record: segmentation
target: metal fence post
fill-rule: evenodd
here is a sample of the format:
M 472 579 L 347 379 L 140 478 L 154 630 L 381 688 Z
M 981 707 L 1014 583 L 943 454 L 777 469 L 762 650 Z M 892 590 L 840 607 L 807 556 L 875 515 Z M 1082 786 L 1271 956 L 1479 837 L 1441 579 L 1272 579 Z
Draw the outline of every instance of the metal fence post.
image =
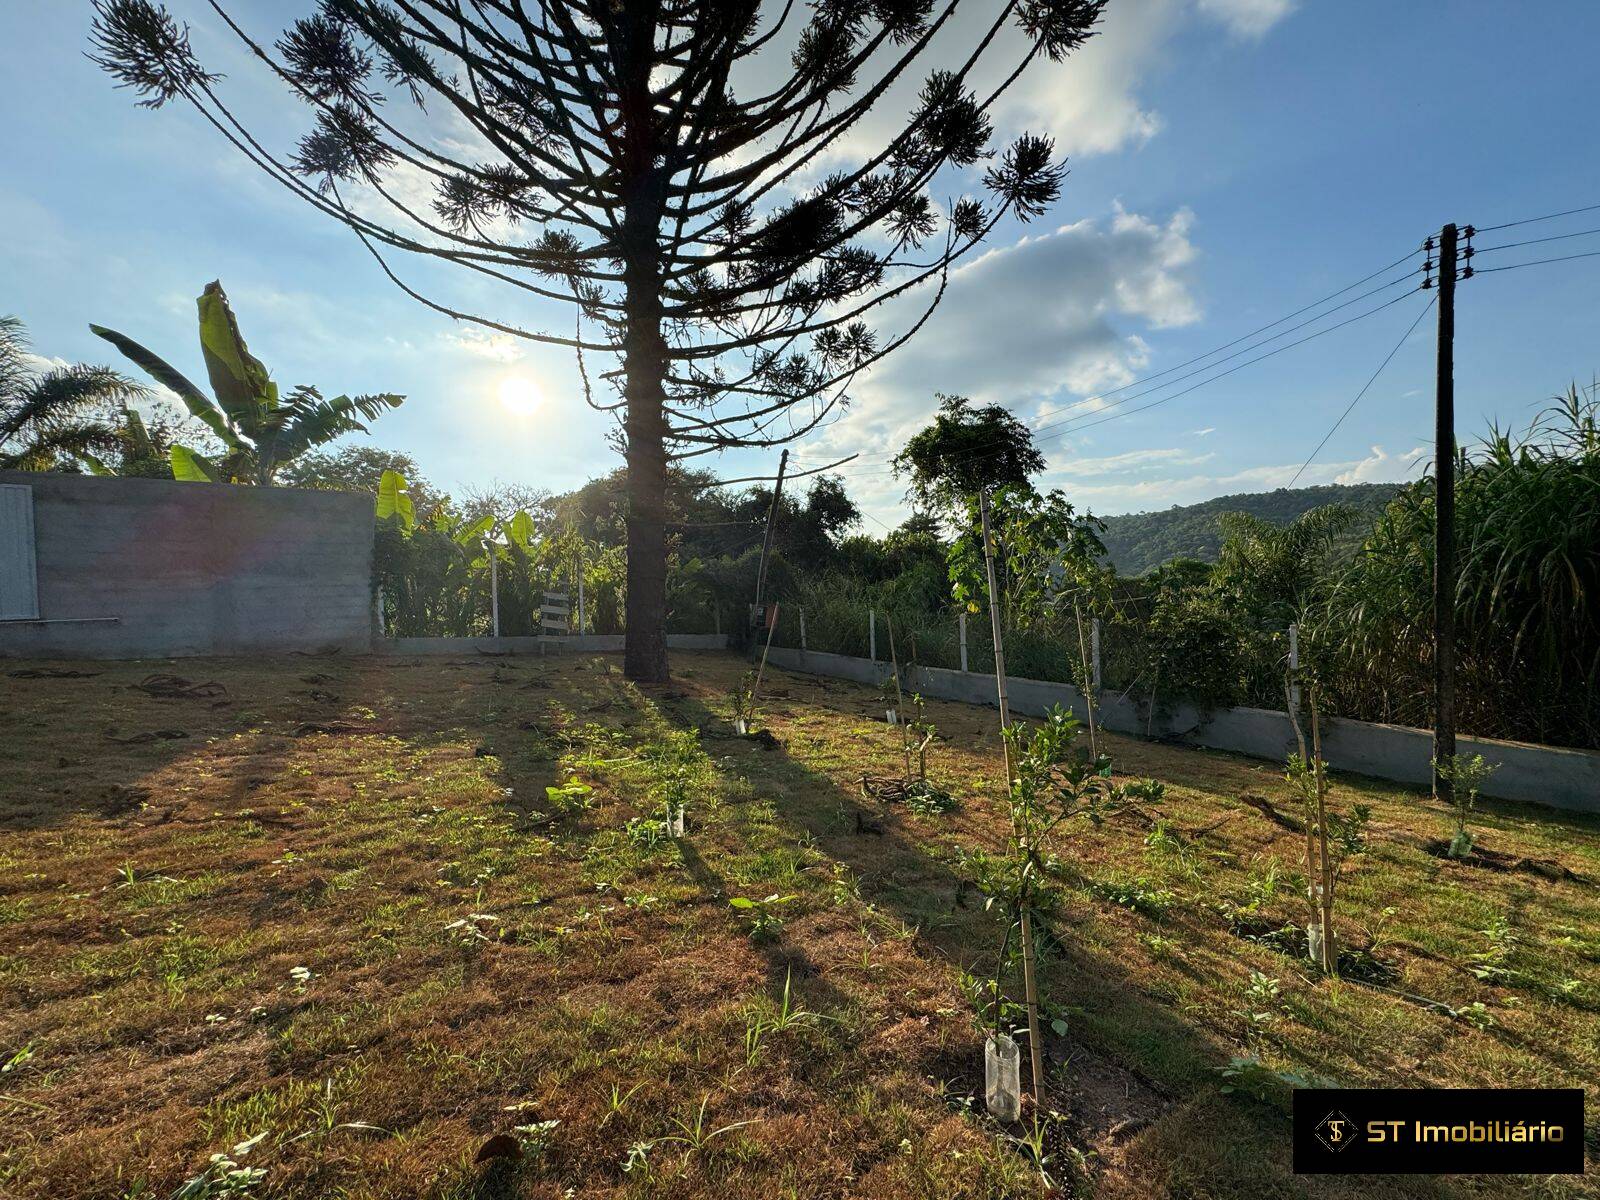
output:
M 967 612 L 964 607 L 958 611 L 959 659 L 960 671 L 964 673 L 968 671 L 967 613 Z
M 1102 685 L 1101 642 L 1101 620 L 1097 617 L 1092 620 L 1091 633 L 1091 687 L 1097 697 Z
M 799 632 L 800 648 L 803 653 L 808 649 L 805 613 L 803 607 L 798 609 L 799 623 Z
M 498 558 L 497 547 L 491 538 L 488 546 L 490 554 L 491 578 L 491 598 L 492 632 L 497 639 L 500 635 L 500 623 L 498 593 Z
M 872 662 L 876 663 L 875 611 L 869 608 L 869 657 Z

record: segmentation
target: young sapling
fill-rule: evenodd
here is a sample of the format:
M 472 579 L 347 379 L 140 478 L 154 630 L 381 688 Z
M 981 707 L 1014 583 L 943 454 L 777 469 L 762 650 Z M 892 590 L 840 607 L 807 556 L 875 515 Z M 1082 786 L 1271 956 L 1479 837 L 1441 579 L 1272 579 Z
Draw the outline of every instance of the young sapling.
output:
M 1480 753 L 1469 757 L 1457 754 L 1442 761 L 1434 760 L 1434 768 L 1439 775 L 1452 781 L 1455 813 L 1455 831 L 1447 849 L 1447 856 L 1456 859 L 1465 859 L 1473 852 L 1474 836 L 1468 827 L 1468 820 L 1482 786 L 1497 768 L 1499 764 L 1489 764 Z

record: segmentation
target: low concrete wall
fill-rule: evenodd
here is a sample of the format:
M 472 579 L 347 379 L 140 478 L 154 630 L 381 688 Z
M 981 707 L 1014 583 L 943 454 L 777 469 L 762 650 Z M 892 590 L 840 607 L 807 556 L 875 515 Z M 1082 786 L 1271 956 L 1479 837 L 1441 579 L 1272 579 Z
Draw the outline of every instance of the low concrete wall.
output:
M 1600 753 L 1484 738 L 1459 737 L 1458 753 L 1479 755 L 1500 766 L 1484 788 L 1484 795 L 1584 812 L 1600 812 Z M 1179 739 L 1192 744 L 1282 762 L 1296 742 L 1286 712 L 1248 708 L 1221 709 L 1206 713 L 1184 703 L 1152 721 L 1141 706 L 1108 696 L 1098 712 L 1103 726 L 1114 732 Z M 1432 738 L 1428 731 L 1328 717 L 1323 728 L 1323 755 L 1333 768 L 1426 787 L 1431 783 Z M 774 646 L 769 660 L 778 667 L 876 685 L 891 671 L 886 662 Z M 907 672 L 909 688 L 929 697 L 997 707 L 994 676 L 937 668 L 915 668 Z M 1087 714 L 1081 693 L 1069 685 L 1007 676 L 1008 701 L 1013 711 L 1037 717 L 1055 705 L 1069 708 L 1082 720 Z
M 519 636 L 487 637 L 409 637 L 374 640 L 373 652 L 387 655 L 420 656 L 473 653 L 519 655 L 554 653 L 615 652 L 624 649 L 624 634 L 588 634 L 562 637 Z M 727 647 L 727 634 L 669 634 L 666 641 L 669 649 L 696 650 L 719 650 Z
M 366 652 L 372 636 L 371 567 L 374 522 L 370 497 L 346 493 L 0 471 L 0 482 L 32 488 L 40 620 L 0 622 L 0 656 L 43 658 L 146 658 L 330 649 Z

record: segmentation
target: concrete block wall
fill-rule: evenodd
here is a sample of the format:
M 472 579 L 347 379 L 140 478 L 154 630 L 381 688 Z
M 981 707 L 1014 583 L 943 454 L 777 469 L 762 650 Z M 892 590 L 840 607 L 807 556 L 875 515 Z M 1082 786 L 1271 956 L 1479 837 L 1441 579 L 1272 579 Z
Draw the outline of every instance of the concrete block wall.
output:
M 364 652 L 371 648 L 373 613 L 371 579 L 374 522 L 370 497 L 346 493 L 0 471 L 0 482 L 32 487 L 40 620 L 0 622 L 0 656 L 50 658 L 142 658 L 330 649 Z
M 1500 767 L 1482 790 L 1486 796 L 1600 814 L 1600 752 L 1460 736 L 1458 754 L 1480 754 Z M 1296 743 L 1287 713 L 1243 707 L 1205 712 L 1183 703 L 1151 721 L 1142 706 L 1109 695 L 1098 710 L 1103 727 L 1114 732 L 1177 738 L 1198 746 L 1235 752 L 1281 763 Z M 1431 784 L 1432 734 L 1420 729 L 1326 717 L 1323 732 L 1323 755 L 1331 767 L 1425 788 Z M 853 657 L 774 646 L 769 662 L 786 669 L 841 678 L 875 686 L 891 671 L 888 663 Z M 914 668 L 906 673 L 909 688 L 931 698 L 997 706 L 995 676 L 935 668 Z M 1008 702 L 1015 713 L 1036 717 L 1058 704 L 1087 719 L 1083 696 L 1071 685 L 1007 676 Z

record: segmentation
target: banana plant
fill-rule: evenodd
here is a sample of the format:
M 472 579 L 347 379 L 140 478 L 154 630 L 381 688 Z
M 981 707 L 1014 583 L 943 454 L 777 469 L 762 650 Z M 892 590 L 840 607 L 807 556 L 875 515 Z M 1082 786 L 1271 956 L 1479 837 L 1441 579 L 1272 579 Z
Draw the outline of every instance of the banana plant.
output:
M 184 481 L 271 484 L 278 470 L 301 454 L 351 432 L 367 432 L 359 417 L 371 420 L 404 402 L 402 396 L 388 393 L 324 399 L 315 387 L 296 386 L 283 398 L 264 365 L 250 354 L 219 280 L 211 282 L 197 300 L 201 348 L 214 397 L 205 394 L 174 367 L 132 339 L 102 326 L 90 325 L 91 332 L 107 340 L 160 383 L 174 391 L 185 405 L 223 443 L 224 453 L 213 460 L 188 447 L 173 445 L 170 455 L 174 478 Z

